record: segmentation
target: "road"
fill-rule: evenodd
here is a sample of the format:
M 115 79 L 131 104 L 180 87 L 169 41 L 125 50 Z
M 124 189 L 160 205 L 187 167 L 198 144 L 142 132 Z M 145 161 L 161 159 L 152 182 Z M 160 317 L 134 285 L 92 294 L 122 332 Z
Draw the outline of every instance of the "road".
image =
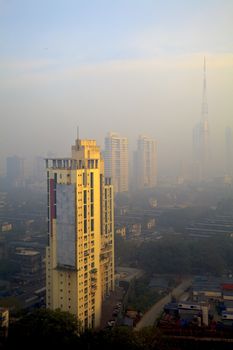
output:
M 184 293 L 187 288 L 191 286 L 192 279 L 187 279 L 182 282 L 182 283 L 172 290 L 172 292 L 167 295 L 163 298 L 158 301 L 157 303 L 152 306 L 150 310 L 148 310 L 142 318 L 137 324 L 135 328 L 135 330 L 140 330 L 141 328 L 154 325 L 155 321 L 161 314 L 163 310 L 164 305 L 170 302 L 171 300 L 171 295 L 177 299 Z

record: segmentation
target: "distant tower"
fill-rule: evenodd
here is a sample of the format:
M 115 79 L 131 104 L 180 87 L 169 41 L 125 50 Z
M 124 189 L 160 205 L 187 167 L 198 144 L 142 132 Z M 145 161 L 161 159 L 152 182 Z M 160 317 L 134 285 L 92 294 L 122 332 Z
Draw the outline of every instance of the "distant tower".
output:
M 105 160 L 105 176 L 110 178 L 111 176 L 115 192 L 128 192 L 128 174 L 129 170 L 128 169 L 129 165 L 128 152 L 128 139 L 119 135 L 116 133 L 109 132 L 105 139 L 104 162 Z
M 233 135 L 232 130 L 230 127 L 226 127 L 225 134 L 225 141 L 226 149 L 225 147 L 226 153 L 226 158 L 225 156 L 226 162 L 226 174 L 229 176 L 233 177 Z
M 156 186 L 157 180 L 157 144 L 155 140 L 144 135 L 140 135 L 137 142 L 137 150 L 134 155 L 134 176 L 135 184 L 137 189 L 152 188 Z
M 201 118 L 200 122 L 196 124 L 193 130 L 193 155 L 195 172 L 194 176 L 197 181 L 202 181 L 208 179 L 209 175 L 210 165 L 210 160 L 209 137 L 209 133 L 208 110 L 207 98 L 206 77 L 206 62 L 204 57 L 203 81 L 202 103 Z
M 7 181 L 9 185 L 10 186 L 15 187 L 19 187 L 23 185 L 24 179 L 24 160 L 21 158 L 17 156 L 11 156 L 6 158 L 6 171 Z
M 209 139 L 209 133 L 208 112 L 207 96 L 206 87 L 206 65 L 205 56 L 204 58 L 204 67 L 203 86 L 202 107 L 201 124 L 201 128 L 202 136 L 201 134 L 202 141 L 201 139 L 202 144 L 201 146 L 202 156 L 201 160 L 202 162 L 202 173 L 203 179 L 207 179 L 210 165 L 210 160 Z

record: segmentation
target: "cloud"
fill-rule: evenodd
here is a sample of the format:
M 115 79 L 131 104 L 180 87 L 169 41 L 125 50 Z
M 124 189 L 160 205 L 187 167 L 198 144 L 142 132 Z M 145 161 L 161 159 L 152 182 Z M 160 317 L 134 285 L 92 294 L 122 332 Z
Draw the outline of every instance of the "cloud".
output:
M 174 72 L 185 71 L 189 69 L 195 70 L 196 69 L 200 70 L 203 60 L 206 55 L 208 70 L 229 69 L 230 71 L 233 67 L 233 53 L 222 53 L 214 54 L 206 52 L 199 52 L 201 53 L 176 55 L 164 55 L 159 57 L 147 59 L 133 59 L 109 60 L 98 63 L 85 64 L 61 65 L 57 60 L 40 60 L 12 61 L 8 62 L 4 61 L 0 62 L 1 69 L 3 72 L 0 84 L 3 88 L 19 88 L 34 86 L 40 86 L 44 84 L 53 84 L 59 82 L 76 81 L 85 77 L 104 77 L 115 78 L 119 73 L 136 74 L 146 73 L 167 72 L 165 73 Z
M 1 66 L 1 70 L 3 70 L 9 72 L 21 72 L 21 73 L 44 69 L 54 66 L 54 65 L 58 63 L 54 60 L 50 59 L 39 59 L 33 60 L 1 60 L 0 62 Z

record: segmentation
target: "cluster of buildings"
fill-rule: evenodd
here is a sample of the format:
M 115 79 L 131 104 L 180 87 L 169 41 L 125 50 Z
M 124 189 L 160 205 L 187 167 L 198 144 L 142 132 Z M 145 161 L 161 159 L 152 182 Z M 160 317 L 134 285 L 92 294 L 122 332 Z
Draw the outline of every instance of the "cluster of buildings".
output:
M 139 135 L 137 142 L 137 149 L 134 153 L 133 164 L 131 167 L 128 137 L 121 136 L 117 133 L 109 132 L 105 138 L 104 145 L 104 149 L 102 152 L 105 164 L 105 177 L 111 177 L 115 193 L 128 192 L 129 190 L 155 187 L 157 182 L 157 145 L 155 140 L 144 135 Z M 29 165 L 26 165 L 25 159 L 17 156 L 11 156 L 6 158 L 6 185 L 11 188 L 37 186 L 37 187 L 45 182 L 45 171 L 44 158 L 38 156 L 33 159 L 32 166 L 32 170 L 28 170 Z M 132 177 L 132 180 L 129 187 L 129 178 Z M 132 176 L 130 176 L 130 172 L 133 172 Z
M 117 216 L 118 220 L 115 226 L 115 231 L 116 235 L 121 237 L 124 239 L 126 239 L 144 241 L 148 239 L 152 240 L 154 236 L 155 240 L 158 237 L 156 229 L 156 219 L 153 217 L 147 217 L 143 215 L 143 212 L 141 215 L 137 213 L 137 216 L 132 216 L 131 218 L 130 214 L 129 214 L 125 216 Z M 151 216 L 153 215 L 152 213 Z
M 71 149 L 71 158 L 46 158 L 47 192 L 47 204 L 48 243 L 45 260 L 40 251 L 21 244 L 12 247 L 14 261 L 22 267 L 14 277 L 17 284 L 41 287 L 44 282 L 46 272 L 46 288 L 37 288 L 36 294 L 25 302 L 31 305 L 46 294 L 46 307 L 53 310 L 58 309 L 72 313 L 81 321 L 83 329 L 100 327 L 103 302 L 115 288 L 114 263 L 114 194 L 137 190 L 154 188 L 157 184 L 157 144 L 154 139 L 141 134 L 138 138 L 136 150 L 133 157 L 133 166 L 129 167 L 130 160 L 128 139 L 110 131 L 105 138 L 104 149 L 102 153 L 94 140 L 82 140 L 78 137 Z M 179 320 L 184 320 L 190 316 L 194 325 L 209 325 L 209 299 L 217 300 L 222 310 L 222 319 L 233 320 L 233 284 L 209 285 L 199 281 L 193 287 L 191 302 L 169 303 L 165 308 L 166 317 L 165 322 L 174 320 L 173 316 L 179 316 Z M 194 167 L 193 176 L 195 181 L 202 182 L 209 179 L 210 163 L 208 111 L 206 93 L 206 69 L 204 61 L 204 72 L 202 114 L 200 122 L 195 126 L 193 134 L 193 153 Z M 129 237 L 137 239 L 144 235 L 143 240 L 155 234 L 157 202 L 152 196 L 149 201 L 150 208 L 142 212 L 140 208 L 125 216 L 127 209 L 122 207 L 115 233 L 125 238 Z M 233 225 L 231 217 L 227 223 L 221 217 L 191 224 L 186 230 L 192 236 L 208 237 L 216 233 L 232 231 Z M 6 158 L 6 175 L 7 185 L 11 188 L 25 186 L 24 160 L 16 156 Z M 233 177 L 233 139 L 231 131 L 228 127 L 226 136 L 227 173 Z M 44 179 L 44 161 L 41 156 L 34 160 L 33 183 L 42 183 Z M 12 223 L 4 222 L 1 226 L 2 233 L 12 231 Z M 4 240 L 0 240 L 0 256 L 5 257 Z M 154 235 L 155 240 L 160 238 Z M 5 203 L 0 201 L 0 206 Z
M 220 278 L 209 278 L 200 276 L 195 278 L 193 284 L 192 290 L 193 300 L 200 302 L 203 301 L 211 301 L 213 300 L 221 302 L 228 301 L 233 301 L 233 281 L 232 279 Z
M 109 133 L 105 139 L 105 148 L 103 153 L 105 164 L 105 172 L 107 176 L 112 178 L 115 193 L 120 192 L 125 192 L 129 191 L 129 156 L 128 139 L 115 133 Z M 140 135 L 137 141 L 137 149 L 134 153 L 132 185 L 132 189 L 154 188 L 157 183 L 157 145 L 155 140 L 149 137 L 142 135 Z
M 164 306 L 164 314 L 160 321 L 159 326 L 162 328 L 185 329 L 190 330 L 199 328 L 210 329 L 214 331 L 218 330 L 231 329 L 232 332 L 233 316 L 233 283 L 232 278 L 218 278 L 202 276 L 195 277 L 190 291 L 185 293 L 185 300 L 180 299 L 180 301 L 172 301 Z
M 40 156 L 37 156 L 33 158 L 31 166 L 30 167 L 27 161 L 23 158 L 15 155 L 14 156 L 10 156 L 6 158 L 6 169 L 5 184 L 6 188 L 23 188 L 21 187 L 43 188 L 45 181 L 45 169 L 44 158 Z
M 78 138 L 71 150 L 71 158 L 46 158 L 46 172 L 42 157 L 37 157 L 34 161 L 32 183 L 42 183 L 46 177 L 43 173 L 47 174 L 48 224 L 48 245 L 45 258 L 43 252 L 27 237 L 23 238 L 15 237 L 12 222 L 4 221 L 1 226 L 1 230 L 5 237 L 10 231 L 12 240 L 2 240 L 0 249 L 2 258 L 8 258 L 21 267 L 11 278 L 11 285 L 19 288 L 11 289 L 9 296 L 14 295 L 22 299 L 24 307 L 36 305 L 41 297 L 34 293 L 43 289 L 43 298 L 45 294 L 43 287 L 46 278 L 46 306 L 51 309 L 59 309 L 70 312 L 75 315 L 81 321 L 83 328 L 92 328 L 100 325 L 103 302 L 114 289 L 115 282 L 114 273 L 114 193 L 129 192 L 129 150 L 128 139 L 115 133 L 109 133 L 105 139 L 105 145 L 102 153 L 94 140 L 82 140 Z M 137 149 L 134 153 L 134 176 L 133 189 L 154 188 L 157 182 L 157 148 L 155 139 L 140 135 L 138 139 Z M 25 160 L 16 156 L 6 158 L 6 179 L 8 188 L 14 188 L 27 187 L 25 172 Z M 141 234 L 141 224 L 136 222 L 130 226 L 131 233 L 136 236 Z M 156 224 L 149 222 L 149 230 Z
M 0 298 L 11 297 L 16 297 L 23 308 L 26 306 L 26 301 L 35 290 L 42 288 L 45 284 L 45 248 L 47 241 L 45 232 L 46 228 L 46 224 L 45 217 L 37 215 L 34 219 L 28 219 L 29 211 L 28 212 L 29 205 L 25 199 L 15 193 L 12 202 L 12 197 L 6 192 L 0 192 L 1 201 L 0 202 L 1 215 L 0 222 L 0 253 L 1 267 Z M 36 207 L 36 198 L 29 203 L 33 204 L 32 210 L 35 210 L 41 206 Z
M 221 214 L 213 216 L 208 216 L 204 217 L 201 219 L 192 220 L 189 225 L 185 228 L 185 233 L 190 236 L 188 237 L 199 238 L 210 238 L 220 234 L 232 234 L 233 230 L 233 220 L 232 216 L 228 214 L 229 215 L 219 215 Z
M 162 328 L 171 328 L 169 327 L 177 328 L 196 327 L 209 326 L 209 308 L 207 303 L 199 303 L 184 301 L 185 302 L 172 302 L 164 306 L 164 311 L 165 313 L 162 319 L 160 320 L 159 325 Z
M 27 308 L 25 303 L 29 296 L 33 294 L 35 290 L 42 288 L 45 284 L 45 267 L 44 246 L 40 248 L 36 243 L 34 246 L 29 241 L 27 245 L 22 241 L 15 241 L 7 242 L 4 247 L 0 243 L 0 258 L 4 261 L 5 271 L 2 275 L 0 295 L 0 298 L 9 297 L 17 297 L 22 305 L 22 308 Z M 2 253 L 4 248 L 4 254 Z

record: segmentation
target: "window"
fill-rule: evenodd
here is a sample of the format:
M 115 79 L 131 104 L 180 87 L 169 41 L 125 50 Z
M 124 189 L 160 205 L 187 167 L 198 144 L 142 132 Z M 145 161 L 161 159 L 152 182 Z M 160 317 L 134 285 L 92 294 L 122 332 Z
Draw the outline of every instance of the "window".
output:
M 87 207 L 88 206 L 84 205 L 84 219 L 88 218 L 87 217 Z
M 85 205 L 87 202 L 87 192 L 85 189 L 83 192 L 83 197 L 84 199 L 83 200 Z
M 90 192 L 91 198 L 91 202 L 94 202 L 94 191 L 95 190 L 91 189 L 91 194 Z
M 94 219 L 91 219 L 91 231 L 94 231 Z
M 83 186 L 86 186 L 87 180 L 87 178 L 86 173 L 83 173 Z
M 95 216 L 94 215 L 94 204 L 92 202 L 91 207 L 91 217 Z
M 87 233 L 87 220 L 84 220 L 84 233 Z
M 90 185 L 92 189 L 94 186 L 94 175 L 92 171 L 90 174 Z

